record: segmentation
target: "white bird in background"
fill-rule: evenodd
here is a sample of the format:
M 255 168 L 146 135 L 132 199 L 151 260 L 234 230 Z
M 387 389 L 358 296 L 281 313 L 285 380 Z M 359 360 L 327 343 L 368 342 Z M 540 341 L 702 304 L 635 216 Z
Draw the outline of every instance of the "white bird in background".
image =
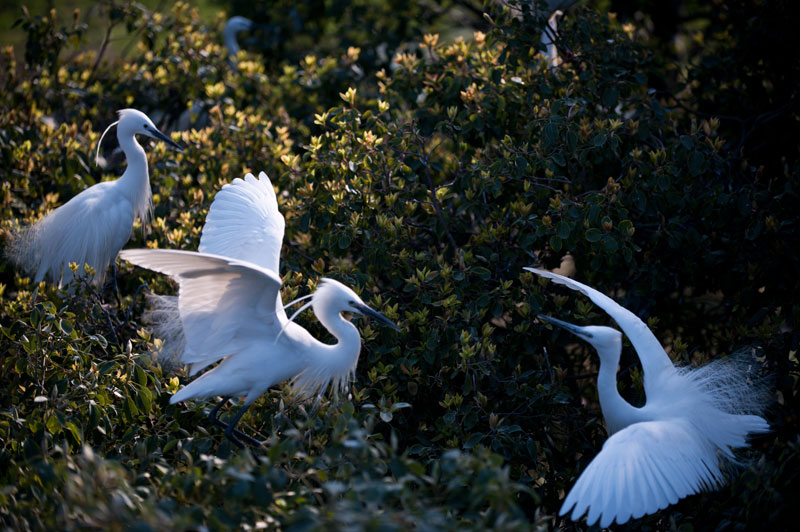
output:
M 623 399 L 617 389 L 616 376 L 622 345 L 622 334 L 615 329 L 599 326 L 581 327 L 546 316 L 539 318 L 565 329 L 588 342 L 597 350 L 600 360 L 597 386 L 600 404 L 610 437 L 571 489 L 558 514 L 565 515 L 574 507 L 570 518 L 577 521 L 588 509 L 587 524 L 592 525 L 600 518 L 600 527 L 608 527 L 615 519 L 618 524 L 653 513 L 703 489 L 714 489 L 724 482 L 719 461 L 735 459 L 731 448 L 746 447 L 749 434 L 768 432 L 768 423 L 757 414 L 763 412 L 765 391 L 752 381 L 754 373 L 746 360 L 731 358 L 716 361 L 699 368 L 676 368 L 650 329 L 635 315 L 595 289 L 563 276 L 544 270 L 524 268 L 529 271 L 583 293 L 613 318 L 627 335 L 637 353 L 643 369 L 646 404 L 638 409 Z
M 148 220 L 152 206 L 152 199 L 146 154 L 134 135 L 142 134 L 165 142 L 182 152 L 180 146 L 158 130 L 145 114 L 135 109 L 125 109 L 118 112 L 119 120 L 108 127 L 98 143 L 98 147 L 106 133 L 116 124 L 118 141 L 127 159 L 127 168 L 120 178 L 112 181 L 100 182 L 84 190 L 34 224 L 24 228 L 14 237 L 8 248 L 8 256 L 21 268 L 34 276 L 34 282 L 39 283 L 46 276 L 59 287 L 70 282 L 74 276 L 68 264 L 76 262 L 81 273 L 86 262 L 95 269 L 94 283 L 101 286 L 107 268 L 130 237 L 134 221 L 138 217 L 144 226 Z
M 234 16 L 227 21 L 223 30 L 223 41 L 228 50 L 229 57 L 234 57 L 241 50 L 236 37 L 237 33 L 253 29 L 256 25 L 253 21 L 241 16 Z
M 226 185 L 218 192 L 210 208 L 202 234 L 199 252 L 143 249 L 122 251 L 121 256 L 132 263 L 174 277 L 179 283 L 178 309 L 180 324 L 171 325 L 181 329 L 185 343 L 179 350 L 180 361 L 189 365 L 191 375 L 222 359 L 221 363 L 180 390 L 170 400 L 171 404 L 190 399 L 220 396 L 224 399 L 210 412 L 209 419 L 225 428 L 225 436 L 241 448 L 240 438 L 255 446 L 261 443 L 234 428 L 251 404 L 270 387 L 289 379 L 300 396 L 307 397 L 323 391 L 330 383 L 336 391 L 343 389 L 354 373 L 362 343 L 358 329 L 340 314 L 347 311 L 364 314 L 398 330 L 385 316 L 367 306 L 355 292 L 335 280 L 322 278 L 318 288 L 307 303 L 289 319 L 284 312 L 280 294 L 281 281 L 278 272 L 285 223 L 269 178 L 262 172 L 258 179 L 249 174 Z M 339 341 L 331 346 L 319 341 L 291 319 L 310 306 L 323 326 Z M 221 406 L 232 396 L 246 396 L 242 407 L 229 424 L 225 424 L 216 417 Z
M 558 34 L 558 19 L 565 13 L 563 12 L 577 2 L 577 0 L 547 0 L 541 3 L 545 4 L 545 10 L 548 15 L 547 26 L 542 33 L 540 40 L 547 50 L 546 55 L 548 64 L 552 70 L 556 68 L 562 63 L 554 40 Z

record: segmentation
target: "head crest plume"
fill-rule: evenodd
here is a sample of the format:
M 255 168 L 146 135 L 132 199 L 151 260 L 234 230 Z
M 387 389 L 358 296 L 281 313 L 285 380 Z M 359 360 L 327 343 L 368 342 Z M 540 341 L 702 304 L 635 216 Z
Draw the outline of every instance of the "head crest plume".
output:
M 275 339 L 275 344 L 279 340 L 286 328 L 299 314 L 308 308 L 313 304 L 313 300 L 305 304 L 298 309 L 288 320 L 283 326 L 278 334 Z M 309 294 L 311 295 L 304 296 L 293 301 L 286 305 L 284 308 L 288 307 L 301 300 L 306 299 L 313 296 L 315 294 Z
M 100 150 L 102 142 L 103 139 L 109 130 L 113 127 L 119 123 L 119 119 L 108 126 L 101 136 L 99 141 L 98 142 L 96 153 L 95 163 L 99 165 L 100 155 Z

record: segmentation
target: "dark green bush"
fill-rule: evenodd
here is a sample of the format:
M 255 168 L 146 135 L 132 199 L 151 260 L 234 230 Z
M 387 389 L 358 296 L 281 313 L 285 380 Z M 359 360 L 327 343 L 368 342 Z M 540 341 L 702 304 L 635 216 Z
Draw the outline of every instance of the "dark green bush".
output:
M 425 7 L 379 3 L 360 27 L 358 15 L 373 2 L 351 2 L 337 16 L 300 2 L 301 30 L 262 57 L 252 42 L 231 71 L 218 37 L 224 17 L 205 23 L 184 3 L 160 15 L 131 2 L 103 3 L 109 26 L 122 27 L 140 43 L 124 59 L 87 52 L 67 54 L 91 28 L 61 28 L 49 17 L 25 17 L 29 40 L 22 63 L 7 49 L 0 59 L 0 147 L 2 232 L 30 222 L 89 185 L 115 175 L 93 164 L 94 147 L 116 109 L 132 106 L 147 112 L 168 129 L 178 129 L 190 108 L 192 129 L 173 132 L 187 148 L 181 155 L 156 145 L 148 150 L 156 216 L 147 233 L 136 230 L 128 246 L 196 249 L 207 208 L 220 186 L 247 171 L 266 170 L 281 193 L 278 200 L 287 223 L 282 265 L 285 301 L 308 292 L 323 275 L 343 280 L 403 328 L 400 334 L 359 322 L 365 345 L 349 397 L 302 405 L 284 388 L 271 389 L 244 417 L 241 427 L 267 441 L 258 465 L 248 451 L 238 452 L 204 417 L 210 404 L 167 404 L 186 376 L 167 373 L 150 353 L 157 342 L 140 323 L 142 299 L 133 296 L 144 281 L 155 293 L 175 293 L 168 279 L 119 263 L 120 308 L 111 292 L 84 287 L 73 296 L 31 281 L 0 262 L 3 400 L 0 424 L 0 515 L 7 529 L 175 530 L 249 528 L 285 529 L 428 530 L 543 529 L 570 523 L 555 516 L 565 493 L 606 439 L 594 388 L 595 356 L 586 345 L 559 347 L 532 318 L 543 311 L 586 323 L 607 322 L 585 299 L 552 288 L 521 269 L 531 263 L 557 267 L 568 253 L 580 279 L 609 293 L 647 320 L 677 363 L 702 363 L 743 346 L 755 346 L 775 381 L 775 402 L 768 416 L 774 432 L 757 440 L 725 489 L 691 498 L 629 526 L 650 529 L 784 528 L 797 494 L 798 448 L 798 155 L 795 140 L 787 138 L 764 152 L 758 135 L 781 136 L 763 128 L 739 138 L 730 124 L 736 80 L 747 82 L 755 110 L 773 104 L 749 79 L 769 74 L 755 52 L 742 61 L 738 41 L 704 32 L 705 50 L 739 69 L 713 70 L 707 61 L 681 63 L 660 47 L 643 45 L 628 24 L 585 7 L 570 12 L 560 38 L 566 64 L 552 73 L 536 53 L 542 16 L 525 8 L 519 16 L 499 3 L 489 4 L 475 31 L 447 25 L 448 17 L 419 18 Z M 376 61 L 370 26 L 377 19 L 392 46 L 416 38 L 395 57 L 396 69 Z M 620 389 L 635 402 L 643 401 L 637 357 L 626 347 Z M 315 319 L 299 318 L 314 335 L 327 337 Z M 794 103 L 779 120 L 798 120 Z M 284 19 L 251 13 L 285 27 Z M 720 3 L 737 14 L 738 1 Z

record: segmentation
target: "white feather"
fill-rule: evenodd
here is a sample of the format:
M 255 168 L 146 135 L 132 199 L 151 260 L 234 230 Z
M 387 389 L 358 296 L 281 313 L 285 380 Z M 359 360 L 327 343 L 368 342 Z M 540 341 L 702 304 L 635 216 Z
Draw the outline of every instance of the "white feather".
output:
M 251 262 L 278 275 L 285 222 L 278 208 L 277 198 L 271 182 L 265 173 L 261 172 L 258 179 L 248 172 L 243 179 L 237 178 L 231 183 L 225 184 L 215 196 L 205 221 L 198 250 L 202 253 L 221 256 Z M 168 295 L 150 298 L 152 309 L 143 318 L 153 329 L 154 335 L 164 341 L 160 356 L 169 366 L 174 361 L 192 365 L 191 373 L 193 374 L 221 357 L 199 355 L 195 352 L 183 356 L 187 346 L 177 302 L 170 300 Z M 278 303 L 280 317 L 285 319 L 285 311 Z
M 628 335 L 643 366 L 646 404 L 638 409 L 623 400 L 616 388 L 616 374 L 621 348 L 618 330 L 598 326 L 578 327 L 543 316 L 548 321 L 564 327 L 593 345 L 599 354 L 598 392 L 603 413 L 611 436 L 571 489 L 560 510 L 560 516 L 572 511 L 571 518 L 577 520 L 588 511 L 587 524 L 599 523 L 605 528 L 615 521 L 620 524 L 667 507 L 682 498 L 705 489 L 714 489 L 724 482 L 721 465 L 735 459 L 734 449 L 747 446 L 748 435 L 769 431 L 768 423 L 760 416 L 767 402 L 766 386 L 752 357 L 743 352 L 698 368 L 673 366 L 657 339 L 640 319 L 600 292 L 574 280 L 544 270 L 526 269 L 586 295 L 613 318 Z
M 318 342 L 305 329 L 287 319 L 280 297 L 279 260 L 284 223 L 271 182 L 262 172 L 258 181 L 250 174 L 222 188 L 212 204 L 202 235 L 199 253 L 173 250 L 125 250 L 120 256 L 136 264 L 172 276 L 180 285 L 178 300 L 158 297 L 150 316 L 159 321 L 155 333 L 165 340 L 164 358 L 190 365 L 191 375 L 222 359 L 220 364 L 196 379 L 172 397 L 172 403 L 198 397 L 246 395 L 247 406 L 271 386 L 290 378 L 295 392 L 303 398 L 318 394 L 332 384 L 334 393 L 343 390 L 352 377 L 358 360 L 361 342 L 358 330 L 340 314 L 344 310 L 367 312 L 387 321 L 366 306 L 352 290 L 334 280 L 322 279 L 310 302 L 319 321 L 339 342 L 331 345 Z
M 118 180 L 98 183 L 84 190 L 64 204 L 52 211 L 39 221 L 18 231 L 12 238 L 6 253 L 18 267 L 33 275 L 35 284 L 46 278 L 59 286 L 70 282 L 73 276 L 68 264 L 75 261 L 81 274 L 85 274 L 84 264 L 88 264 L 97 270 L 92 282 L 101 286 L 107 269 L 130 236 L 134 220 L 138 217 L 145 228 L 153 206 L 146 155 L 134 136 L 139 133 L 149 135 L 160 134 L 147 116 L 133 108 L 119 111 L 120 120 L 116 123 L 118 140 L 126 156 L 128 167 Z

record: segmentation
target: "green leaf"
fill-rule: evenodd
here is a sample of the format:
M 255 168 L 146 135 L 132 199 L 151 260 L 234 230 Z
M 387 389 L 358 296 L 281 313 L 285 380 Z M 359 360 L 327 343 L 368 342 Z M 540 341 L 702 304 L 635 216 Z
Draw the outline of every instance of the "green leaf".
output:
M 690 155 L 688 161 L 688 165 L 690 173 L 694 176 L 696 176 L 703 172 L 702 171 L 705 160 L 704 156 L 698 151 L 693 151 Z
M 559 130 L 557 125 L 552 122 L 548 122 L 543 129 L 543 142 L 545 149 L 555 144 L 558 140 L 558 136 Z
M 597 134 L 593 139 L 593 143 L 594 147 L 599 148 L 603 146 L 606 143 L 607 139 L 607 135 L 603 134 Z
M 82 444 L 82 439 L 80 433 L 80 431 L 76 425 L 71 421 L 66 421 L 65 425 L 67 429 L 72 435 L 78 445 Z
M 618 250 L 618 244 L 616 240 L 611 236 L 607 235 L 604 240 L 604 247 L 606 251 L 612 253 Z
M 491 279 L 491 271 L 484 267 L 477 266 L 471 269 L 473 274 L 477 275 L 481 279 L 485 281 Z
M 607 87 L 603 93 L 602 98 L 602 105 L 608 109 L 613 109 L 617 104 L 618 96 L 618 92 L 616 87 Z
M 58 434 L 61 430 L 61 425 L 59 421 L 55 415 L 51 414 L 46 422 L 46 427 L 49 432 L 54 435 Z
M 479 432 L 470 435 L 469 437 L 463 445 L 463 449 L 471 449 L 480 442 L 483 438 L 483 434 Z
M 561 221 L 558 226 L 557 233 L 558 237 L 564 240 L 568 239 L 571 229 L 571 227 L 569 223 Z
M 599 229 L 595 228 L 591 228 L 586 231 L 585 236 L 586 240 L 590 242 L 598 242 L 603 237 L 603 233 Z
M 562 247 L 562 241 L 558 236 L 554 235 L 552 235 L 549 240 L 549 244 L 551 249 L 554 251 L 560 251 Z

